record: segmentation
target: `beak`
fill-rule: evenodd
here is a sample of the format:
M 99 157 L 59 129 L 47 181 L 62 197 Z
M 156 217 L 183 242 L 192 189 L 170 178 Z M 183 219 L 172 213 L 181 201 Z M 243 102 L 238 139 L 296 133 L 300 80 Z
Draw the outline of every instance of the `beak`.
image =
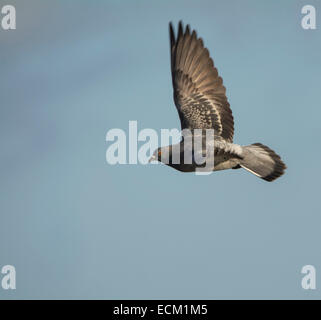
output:
M 149 159 L 148 163 L 150 163 L 152 161 L 157 161 L 157 159 L 155 155 L 151 155 L 153 156 Z

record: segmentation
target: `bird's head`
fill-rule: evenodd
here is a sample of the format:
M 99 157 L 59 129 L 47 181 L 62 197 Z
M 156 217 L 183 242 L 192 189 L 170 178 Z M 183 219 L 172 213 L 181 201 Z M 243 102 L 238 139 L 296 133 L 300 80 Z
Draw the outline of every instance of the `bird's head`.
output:
M 153 161 L 161 161 L 162 150 L 161 149 L 163 148 L 159 147 L 160 148 L 156 149 L 149 160 L 149 163 Z
M 162 162 L 166 164 L 167 164 L 168 160 L 165 160 L 170 158 L 170 150 L 169 146 L 165 146 L 167 147 L 159 147 L 159 148 L 155 150 L 153 154 L 149 160 L 149 162 L 153 161 L 157 161 Z

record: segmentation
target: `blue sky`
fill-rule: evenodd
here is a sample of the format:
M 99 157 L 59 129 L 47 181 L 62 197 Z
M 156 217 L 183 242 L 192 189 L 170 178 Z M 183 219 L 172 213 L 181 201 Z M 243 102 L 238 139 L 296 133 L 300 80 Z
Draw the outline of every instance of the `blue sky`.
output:
M 301 287 L 301 268 L 308 264 L 314 265 L 317 271 L 321 269 L 320 234 L 321 223 L 319 197 L 321 183 L 320 116 L 321 68 L 320 57 L 321 47 L 319 23 L 321 6 L 319 1 L 177 1 L 29 1 L 9 1 L 17 9 L 17 31 L 0 31 L 0 89 L 0 143 L 1 149 L 0 168 L 0 267 L 7 264 L 15 265 L 17 274 L 17 289 L 13 291 L 0 290 L 0 297 L 6 299 L 66 298 L 101 299 L 214 299 L 283 298 L 290 299 L 321 298 L 320 289 L 305 291 Z M 224 81 L 235 120 L 235 142 L 241 144 L 264 143 L 280 154 L 288 167 L 285 175 L 271 184 L 241 170 L 230 170 L 206 176 L 183 174 L 165 166 L 122 165 L 110 166 L 105 159 L 107 131 L 112 128 L 128 129 L 128 120 L 137 120 L 139 129 L 180 128 L 179 119 L 173 101 L 170 75 L 168 25 L 169 21 L 176 23 L 181 19 L 192 26 L 203 39 Z M 317 12 L 317 30 L 303 30 L 301 26 L 301 7 L 307 4 L 315 5 Z

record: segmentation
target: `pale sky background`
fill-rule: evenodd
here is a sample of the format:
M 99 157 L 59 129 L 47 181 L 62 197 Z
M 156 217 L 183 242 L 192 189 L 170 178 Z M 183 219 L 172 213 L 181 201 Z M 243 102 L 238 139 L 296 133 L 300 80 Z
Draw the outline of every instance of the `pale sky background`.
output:
M 17 31 L 0 31 L 0 215 L 0 267 L 9 264 L 16 266 L 18 288 L 14 291 L 0 290 L 0 297 L 4 299 L 78 299 L 292 299 L 321 298 L 321 276 L 317 276 L 317 290 L 307 292 L 301 288 L 301 268 L 310 263 L 321 273 L 321 215 L 320 204 L 321 176 L 320 122 L 321 112 L 321 64 L 320 1 L 213 0 L 209 1 L 88 1 L 0 0 L 0 4 L 15 4 L 17 12 Z M 179 128 L 179 122 L 172 98 L 169 57 L 168 22 L 176 23 L 181 19 L 192 26 L 204 40 L 224 81 L 235 119 L 235 142 L 242 144 L 260 142 L 268 145 L 281 155 L 288 167 L 285 175 L 271 184 L 241 170 L 232 170 L 205 176 L 184 174 L 162 165 L 108 165 L 105 159 L 107 131 L 112 128 L 128 129 L 128 120 L 137 120 L 139 128 Z M 317 30 L 303 30 L 301 26 L 301 7 L 307 4 L 315 5 L 317 12 Z

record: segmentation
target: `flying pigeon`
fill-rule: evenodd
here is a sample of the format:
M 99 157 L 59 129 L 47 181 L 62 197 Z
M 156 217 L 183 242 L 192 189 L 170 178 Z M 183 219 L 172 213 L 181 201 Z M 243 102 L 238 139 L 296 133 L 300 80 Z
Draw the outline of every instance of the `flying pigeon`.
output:
M 273 181 L 283 174 L 286 166 L 275 152 L 268 147 L 260 143 L 255 143 L 244 147 L 233 143 L 234 123 L 232 112 L 229 103 L 225 94 L 226 90 L 210 56 L 208 49 L 204 47 L 202 39 L 198 38 L 195 29 L 191 32 L 188 24 L 184 30 L 182 22 L 179 22 L 177 36 L 175 36 L 173 25 L 169 23 L 170 41 L 171 69 L 174 94 L 174 100 L 180 119 L 182 132 L 190 132 L 190 136 L 195 137 L 197 131 L 205 145 L 201 151 L 204 155 L 205 149 L 212 148 L 214 166 L 210 169 L 212 171 L 243 168 L 255 175 L 267 181 Z M 150 161 L 154 160 L 162 162 L 182 172 L 195 172 L 197 168 L 204 167 L 204 163 L 200 165 L 195 159 L 196 151 L 192 139 L 188 139 L 188 134 L 183 134 L 180 143 L 158 148 L 153 154 Z M 214 133 L 213 140 L 204 140 L 206 129 L 211 129 Z M 192 159 L 188 163 L 184 162 L 186 150 L 192 150 Z

